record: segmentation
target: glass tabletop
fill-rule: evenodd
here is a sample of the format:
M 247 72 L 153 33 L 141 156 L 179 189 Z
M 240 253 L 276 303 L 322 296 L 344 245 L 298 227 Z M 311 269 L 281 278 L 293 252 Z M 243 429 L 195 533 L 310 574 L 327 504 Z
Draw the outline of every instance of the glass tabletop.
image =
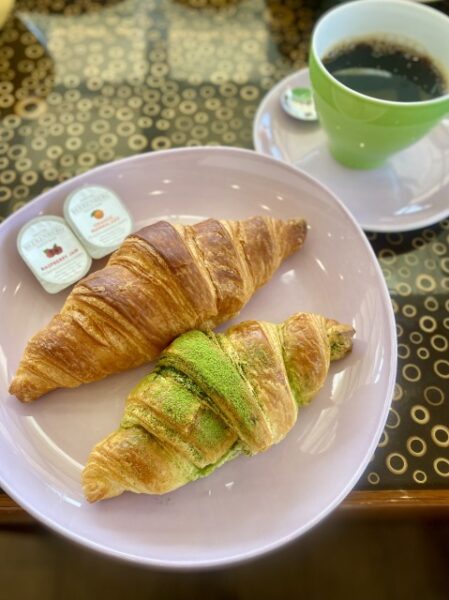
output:
M 89 0 L 20 0 L 0 32 L 0 221 L 45 190 L 95 166 L 137 153 L 193 145 L 224 145 L 252 148 L 252 120 L 262 98 L 280 79 L 306 65 L 311 31 L 320 11 L 331 4 L 312 1 L 216 0 L 130 0 L 101 2 Z M 358 483 L 357 490 L 449 490 L 449 218 L 431 227 L 404 234 L 367 234 L 381 265 L 389 289 L 397 322 L 399 365 L 394 396 L 386 427 L 369 467 Z

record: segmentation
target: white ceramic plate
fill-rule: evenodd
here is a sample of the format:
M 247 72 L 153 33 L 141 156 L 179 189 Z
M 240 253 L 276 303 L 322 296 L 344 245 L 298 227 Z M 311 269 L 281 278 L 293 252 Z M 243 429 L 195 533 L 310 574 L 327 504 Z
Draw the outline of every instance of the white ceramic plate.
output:
M 335 508 L 354 485 L 373 454 L 387 415 L 395 377 L 396 357 L 394 320 L 386 287 L 374 255 L 360 228 L 339 201 L 316 181 L 292 167 L 250 151 L 221 148 L 179 149 L 134 157 L 93 170 L 47 192 L 5 221 L 0 228 L 0 313 L 3 317 L 0 332 L 0 483 L 13 498 L 38 519 L 64 535 L 91 548 L 132 561 L 164 567 L 193 568 L 220 565 L 252 557 L 275 548 L 301 534 Z M 57 391 L 30 405 L 22 405 L 6 391 L 27 339 L 62 306 L 66 293 L 51 296 L 44 292 L 19 257 L 14 243 L 21 224 L 40 214 L 61 214 L 64 199 L 74 188 L 87 183 L 107 185 L 119 194 L 133 215 L 137 229 L 160 217 L 191 222 L 207 216 L 239 219 L 262 213 L 284 218 L 305 216 L 311 228 L 304 248 L 284 263 L 269 283 L 256 294 L 241 314 L 241 320 L 251 318 L 279 321 L 298 311 L 314 311 L 353 324 L 357 332 L 353 354 L 332 367 L 327 383 L 309 408 L 303 409 L 296 427 L 280 445 L 251 459 L 243 457 L 225 465 L 210 476 L 162 497 L 139 496 L 128 493 L 118 498 L 91 506 L 84 501 L 80 484 L 80 471 L 93 445 L 118 425 L 128 391 L 149 370 L 148 366 L 73 390 Z
M 327 148 L 325 134 L 317 123 L 300 122 L 285 114 L 280 105 L 279 98 L 288 87 L 310 87 L 308 69 L 304 69 L 285 78 L 267 94 L 261 103 L 255 117 L 253 131 L 253 142 L 257 151 L 272 156 L 295 166 L 315 177 L 335 193 L 352 213 L 364 230 L 382 232 L 406 231 L 431 225 L 449 215 L 449 119 L 445 119 L 424 138 L 412 146 L 392 157 L 385 166 L 371 171 L 349 169 L 336 162 L 331 156 Z

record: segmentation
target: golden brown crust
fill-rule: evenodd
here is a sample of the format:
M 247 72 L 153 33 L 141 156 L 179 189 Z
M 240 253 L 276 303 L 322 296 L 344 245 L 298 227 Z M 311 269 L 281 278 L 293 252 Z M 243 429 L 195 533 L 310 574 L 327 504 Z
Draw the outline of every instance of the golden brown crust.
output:
M 297 405 L 291 393 L 283 357 L 283 351 L 278 326 L 258 321 L 248 321 L 233 327 L 227 331 L 226 336 L 242 368 L 244 376 L 250 383 L 254 390 L 265 417 L 269 425 L 269 433 L 261 450 L 279 442 L 294 424 L 297 416 Z
M 185 295 L 186 299 L 192 306 L 196 313 L 202 316 L 201 321 L 216 311 L 215 293 L 210 281 L 205 277 L 205 273 L 196 257 L 192 254 L 191 246 L 172 224 L 164 221 L 160 221 L 139 231 L 134 235 L 146 243 L 145 248 L 158 255 L 164 262 L 168 271 L 177 282 L 181 293 Z M 184 227 L 179 229 L 182 233 L 190 228 Z
M 211 219 L 194 226 L 174 226 L 164 221 L 151 225 L 128 237 L 122 245 L 111 257 L 106 267 L 87 276 L 74 287 L 59 314 L 29 341 L 9 391 L 23 401 L 31 401 L 58 387 L 75 387 L 153 360 L 170 341 L 183 332 L 191 329 L 213 327 L 238 313 L 257 288 L 267 281 L 285 257 L 303 244 L 307 227 L 303 220 L 284 221 L 267 217 L 257 217 L 244 221 L 219 221 Z
M 216 295 L 216 314 L 221 315 L 232 315 L 239 311 L 246 298 L 251 295 L 254 285 L 248 266 L 240 251 L 240 244 L 236 244 L 235 240 L 227 229 L 224 223 L 213 219 L 209 219 L 186 229 L 187 235 L 197 249 L 198 253 L 210 279 L 214 284 Z
M 127 489 L 131 484 L 137 493 L 151 489 L 153 494 L 162 494 L 183 484 L 188 482 L 194 470 L 191 464 L 180 455 L 173 452 L 170 447 L 160 444 L 157 439 L 147 433 L 140 426 L 115 432 L 106 438 L 102 444 L 94 449 L 90 463 L 84 472 L 84 486 L 85 494 L 92 502 L 101 499 L 107 494 L 118 495 Z
M 256 321 L 247 321 L 231 328 L 224 334 L 189 332 L 181 336 L 164 352 L 153 373 L 146 377 L 130 394 L 120 429 L 94 447 L 83 473 L 83 486 L 87 499 L 91 502 L 115 496 L 127 490 L 138 493 L 161 494 L 206 475 L 241 452 L 256 454 L 281 441 L 296 422 L 298 406 L 309 402 L 323 385 L 331 360 L 341 358 L 351 350 L 354 331 L 351 327 L 315 314 L 298 313 L 280 325 Z M 230 419 L 230 406 L 234 409 Z
M 298 404 L 307 403 L 310 399 L 322 386 L 327 374 L 330 362 L 330 347 L 328 342 L 325 318 L 319 315 L 312 315 L 308 313 L 296 315 L 285 321 L 281 329 L 281 334 L 286 368 L 289 375 L 290 384 L 296 397 Z
M 218 461 L 222 455 L 228 451 L 237 440 L 237 436 L 209 406 L 181 383 L 161 377 L 153 377 L 147 386 L 138 386 L 132 391 L 127 400 L 125 417 L 122 423 L 128 427 L 138 425 L 158 439 L 160 443 L 174 447 L 181 454 L 199 468 L 203 468 L 210 464 Z M 211 426 L 215 429 L 216 434 L 213 440 L 201 434 L 204 429 L 210 433 Z M 177 413 L 175 401 L 183 404 L 182 419 Z M 173 399 L 167 411 L 167 400 Z

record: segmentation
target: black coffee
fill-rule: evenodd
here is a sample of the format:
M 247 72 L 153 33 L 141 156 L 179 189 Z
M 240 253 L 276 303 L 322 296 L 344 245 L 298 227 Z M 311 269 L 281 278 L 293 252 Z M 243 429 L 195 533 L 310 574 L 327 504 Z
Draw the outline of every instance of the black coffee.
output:
M 404 102 L 411 102 L 427 100 L 447 94 L 448 84 L 445 77 L 441 71 L 435 64 L 432 59 L 411 49 L 385 41 L 373 39 L 368 40 L 348 42 L 335 48 L 323 58 L 323 63 L 327 69 L 335 78 L 348 87 L 363 94 L 386 100 Z

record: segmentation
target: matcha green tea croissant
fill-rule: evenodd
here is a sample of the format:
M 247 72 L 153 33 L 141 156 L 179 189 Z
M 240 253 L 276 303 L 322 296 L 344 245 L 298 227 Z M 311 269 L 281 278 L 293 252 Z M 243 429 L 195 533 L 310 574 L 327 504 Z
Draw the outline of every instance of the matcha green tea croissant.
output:
M 258 321 L 247 321 L 231 328 L 224 334 L 194 330 L 180 336 L 163 352 L 153 372 L 142 380 L 130 394 L 120 428 L 97 445 L 91 453 L 83 473 L 83 487 L 87 499 L 92 502 L 118 495 L 127 490 L 138 493 L 163 494 L 208 474 L 218 466 L 242 453 L 250 455 L 256 454 L 281 441 L 296 422 L 298 407 L 308 403 L 323 385 L 328 372 L 330 361 L 342 358 L 351 350 L 354 331 L 351 327 L 315 314 L 298 313 L 279 325 Z

